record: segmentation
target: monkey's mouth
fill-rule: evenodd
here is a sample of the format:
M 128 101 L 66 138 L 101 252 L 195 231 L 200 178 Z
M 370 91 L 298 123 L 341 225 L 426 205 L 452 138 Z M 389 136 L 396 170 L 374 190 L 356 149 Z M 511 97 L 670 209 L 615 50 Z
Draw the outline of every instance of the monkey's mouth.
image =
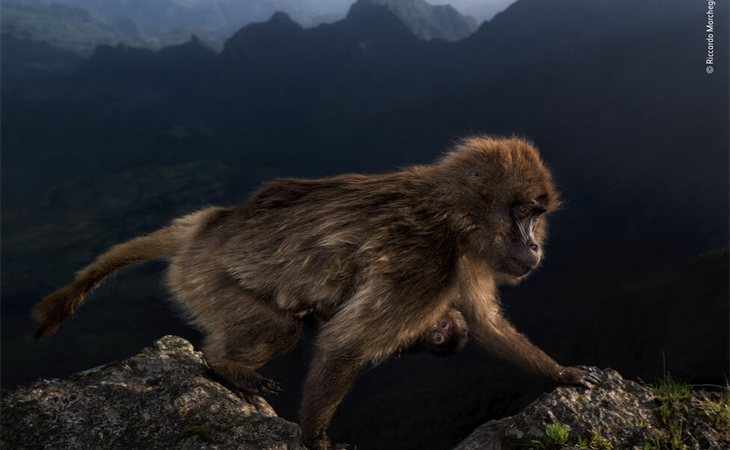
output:
M 516 259 L 511 257 L 508 257 L 505 262 L 505 268 L 506 272 L 514 276 L 519 277 L 523 276 L 530 272 L 532 268 L 528 265 L 523 263 Z

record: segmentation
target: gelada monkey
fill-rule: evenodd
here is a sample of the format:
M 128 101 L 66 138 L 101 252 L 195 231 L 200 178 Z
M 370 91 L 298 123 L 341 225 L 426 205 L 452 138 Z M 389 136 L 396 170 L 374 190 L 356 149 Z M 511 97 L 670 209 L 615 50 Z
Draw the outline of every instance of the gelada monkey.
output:
M 377 175 L 344 175 L 315 180 L 281 179 L 264 186 L 246 202 L 233 208 L 212 207 L 180 218 L 160 230 L 113 247 L 77 274 L 73 282 L 44 298 L 34 309 L 38 337 L 54 332 L 104 278 L 122 267 L 158 257 L 170 260 L 165 282 L 189 319 L 205 336 L 203 351 L 215 373 L 237 388 L 250 393 L 275 392 L 277 385 L 257 374 L 254 370 L 296 345 L 302 325 L 296 314 L 313 309 L 322 322 L 304 390 L 300 419 L 305 444 L 314 449 L 331 448 L 326 432 L 333 415 L 363 366 L 380 362 L 392 354 L 417 344 L 452 307 L 464 316 L 470 337 L 478 346 L 524 370 L 563 383 L 586 385 L 597 380 L 579 368 L 561 366 L 527 339 L 502 315 L 496 286 L 517 283 L 540 265 L 546 232 L 546 217 L 559 206 L 558 193 L 535 147 L 525 139 L 478 136 L 465 139 L 435 163 Z

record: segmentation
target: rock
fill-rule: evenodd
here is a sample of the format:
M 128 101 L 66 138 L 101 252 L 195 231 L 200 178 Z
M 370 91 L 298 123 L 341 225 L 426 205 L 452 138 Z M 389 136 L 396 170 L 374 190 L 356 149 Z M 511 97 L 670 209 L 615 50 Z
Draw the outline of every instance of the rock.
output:
M 692 393 L 687 385 L 673 384 L 673 389 L 684 390 L 685 394 L 676 396 L 673 404 L 675 412 L 671 419 L 662 419 L 658 409 L 666 399 L 658 397 L 650 387 L 624 379 L 616 371 L 609 369 L 585 368 L 599 377 L 600 384 L 589 389 L 579 387 L 563 386 L 543 395 L 516 415 L 488 422 L 478 428 L 455 448 L 455 450 L 493 450 L 523 448 L 588 448 L 592 449 L 669 448 L 665 445 L 672 437 L 667 422 L 682 423 L 676 430 L 686 448 L 701 449 L 730 448 L 730 404 L 726 395 L 712 401 L 705 393 Z M 563 440 L 548 436 L 550 427 L 568 431 Z M 714 408 L 718 409 L 716 415 L 707 412 Z
M 303 449 L 300 427 L 278 417 L 269 404 L 261 397 L 252 397 L 252 404 L 206 376 L 207 365 L 201 353 L 195 351 L 189 342 L 179 337 L 165 336 L 137 355 L 125 360 L 81 372 L 64 379 L 40 380 L 28 386 L 2 393 L 2 427 L 0 431 L 0 448 L 63 448 L 86 449 L 113 448 L 156 448 L 196 449 L 221 448 L 254 449 Z
M 205 359 L 187 340 L 167 335 L 132 358 L 77 373 L 64 379 L 40 380 L 27 386 L 4 392 L 1 401 L 0 448 L 33 449 L 147 449 L 303 449 L 300 427 L 280 418 L 263 398 L 253 396 L 246 400 L 209 378 Z M 542 396 L 516 415 L 484 424 L 457 446 L 457 450 L 490 450 L 524 448 L 626 449 L 631 448 L 672 448 L 669 443 L 680 442 L 690 449 L 730 448 L 730 396 L 692 391 L 689 386 L 670 381 L 661 386 L 652 388 L 623 378 L 612 369 L 587 368 L 602 381 L 590 389 L 579 387 L 560 387 Z

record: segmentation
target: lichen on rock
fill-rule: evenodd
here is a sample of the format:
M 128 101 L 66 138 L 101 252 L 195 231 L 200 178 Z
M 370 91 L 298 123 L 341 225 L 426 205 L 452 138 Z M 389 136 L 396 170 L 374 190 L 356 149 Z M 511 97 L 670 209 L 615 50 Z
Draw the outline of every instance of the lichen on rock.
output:
M 280 418 L 266 401 L 258 396 L 246 401 L 207 376 L 207 365 L 201 353 L 195 351 L 189 342 L 179 337 L 167 336 L 155 342 L 153 346 L 128 359 L 81 372 L 64 379 L 42 380 L 2 394 L 2 426 L 0 430 L 0 448 L 63 448 L 86 449 L 113 448 L 165 448 L 188 449 L 228 448 L 247 449 L 303 449 L 301 431 L 297 425 Z

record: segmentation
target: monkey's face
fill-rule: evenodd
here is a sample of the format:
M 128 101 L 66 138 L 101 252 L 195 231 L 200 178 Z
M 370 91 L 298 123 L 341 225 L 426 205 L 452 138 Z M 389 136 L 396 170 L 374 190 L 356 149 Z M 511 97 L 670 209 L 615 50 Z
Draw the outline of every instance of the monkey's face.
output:
M 544 223 L 541 227 L 541 217 L 547 211 L 544 200 L 539 199 L 519 200 L 509 208 L 511 231 L 500 271 L 518 279 L 522 278 L 539 266 L 542 258 L 542 239 L 544 235 Z
M 516 284 L 535 270 L 540 264 L 543 257 L 543 244 L 547 233 L 546 214 L 549 210 L 543 195 L 536 195 L 532 198 L 520 195 L 489 208 L 478 219 L 482 224 L 476 233 L 472 233 L 472 240 L 476 245 L 472 247 L 482 260 L 486 261 L 494 273 L 497 284 Z
M 545 215 L 559 206 L 558 195 L 552 183 L 550 174 L 541 161 L 537 151 L 531 143 L 517 138 L 506 139 L 476 138 L 464 141 L 444 162 L 452 173 L 453 190 L 449 193 L 458 212 L 455 227 L 461 231 L 463 249 L 486 262 L 497 277 L 497 282 L 513 284 L 521 280 L 539 266 L 543 256 L 543 243 L 546 236 Z M 458 175 L 453 177 L 455 171 Z
M 461 312 L 451 309 L 434 323 L 420 338 L 416 346 L 416 350 L 427 350 L 436 355 L 443 356 L 453 354 L 463 349 L 468 339 L 468 328 L 465 320 Z

